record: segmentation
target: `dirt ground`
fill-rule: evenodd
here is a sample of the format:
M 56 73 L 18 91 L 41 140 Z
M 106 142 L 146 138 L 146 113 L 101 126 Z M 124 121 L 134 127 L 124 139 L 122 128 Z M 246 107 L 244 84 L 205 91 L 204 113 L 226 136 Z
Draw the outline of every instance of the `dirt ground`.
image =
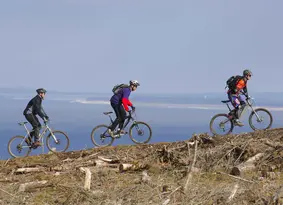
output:
M 86 205 L 90 204 L 105 205 L 139 205 L 150 204 L 154 205 L 221 204 L 283 204 L 283 128 L 236 135 L 218 136 L 211 137 L 205 133 L 193 136 L 190 140 L 179 142 L 97 148 L 79 151 L 56 154 L 50 154 L 0 161 L 0 204 L 26 204 L 31 205 L 35 204 L 46 205 L 60 204 L 64 205 L 71 204 Z

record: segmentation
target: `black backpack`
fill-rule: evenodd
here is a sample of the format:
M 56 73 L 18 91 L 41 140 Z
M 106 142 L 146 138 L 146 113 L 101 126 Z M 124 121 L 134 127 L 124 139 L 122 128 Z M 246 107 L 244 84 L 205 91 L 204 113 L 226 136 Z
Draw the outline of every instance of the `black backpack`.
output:
M 232 90 L 236 88 L 236 85 L 240 79 L 244 78 L 243 77 L 239 75 L 235 75 L 237 76 L 231 76 L 226 82 L 226 86 L 225 88 L 229 87 L 227 88 L 230 90 Z
M 114 94 L 118 94 L 118 93 L 122 88 L 129 87 L 129 85 L 125 84 L 118 84 L 114 86 L 112 90 L 112 91 Z

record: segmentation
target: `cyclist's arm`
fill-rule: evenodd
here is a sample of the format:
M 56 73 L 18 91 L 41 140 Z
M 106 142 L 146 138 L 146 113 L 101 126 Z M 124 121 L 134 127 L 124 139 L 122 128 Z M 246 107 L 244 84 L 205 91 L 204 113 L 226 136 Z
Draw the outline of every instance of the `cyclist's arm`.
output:
M 246 85 L 243 89 L 243 90 L 246 96 L 247 95 L 248 95 L 247 87 Z
M 43 119 L 48 118 L 47 115 L 43 109 L 41 105 L 41 103 L 39 99 L 35 99 L 34 101 L 34 105 L 36 113 Z
M 130 90 L 126 89 L 125 89 L 123 93 L 122 99 L 122 103 L 126 111 L 129 111 L 129 107 L 127 106 L 132 106 L 132 102 L 129 100 Z

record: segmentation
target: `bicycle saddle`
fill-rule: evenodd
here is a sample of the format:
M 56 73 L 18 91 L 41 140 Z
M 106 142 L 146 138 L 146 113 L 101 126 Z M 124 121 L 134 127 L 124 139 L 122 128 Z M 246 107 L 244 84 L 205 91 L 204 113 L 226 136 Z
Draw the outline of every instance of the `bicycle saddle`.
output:
M 104 115 L 108 115 L 114 113 L 111 111 L 109 112 L 103 112 Z
M 229 100 L 225 100 L 221 101 L 223 103 L 227 103 L 231 101 Z
M 21 122 L 19 123 L 18 124 L 18 125 L 23 126 L 23 125 L 29 123 L 27 122 Z

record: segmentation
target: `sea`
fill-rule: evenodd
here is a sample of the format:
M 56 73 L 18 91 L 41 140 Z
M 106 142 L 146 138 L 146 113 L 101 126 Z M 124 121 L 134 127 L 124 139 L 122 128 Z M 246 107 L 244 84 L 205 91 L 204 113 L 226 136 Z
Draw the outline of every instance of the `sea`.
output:
M 175 94 L 149 94 L 134 92 L 130 95 L 130 99 L 136 107 L 136 120 L 143 121 L 150 125 L 152 129 L 152 137 L 149 143 L 172 142 L 186 140 L 192 137 L 193 134 L 204 133 L 212 134 L 209 129 L 209 124 L 210 120 L 215 114 L 228 112 L 227 106 L 220 101 L 228 99 L 225 93 L 197 93 Z M 103 114 L 103 112 L 112 111 L 109 101 L 112 93 L 88 93 L 62 92 L 50 91 L 43 102 L 43 106 L 50 119 L 50 126 L 55 130 L 62 130 L 68 134 L 70 141 L 70 145 L 67 151 L 72 151 L 85 149 L 96 148 L 92 142 L 90 136 L 92 129 L 99 124 L 110 124 L 109 117 Z M 23 115 L 23 110 L 30 99 L 36 95 L 31 91 L 12 89 L 0 89 L 0 111 L 1 115 L 0 122 L 0 159 L 7 159 L 11 157 L 7 150 L 7 145 L 10 138 L 16 135 L 25 135 L 25 129 L 17 123 L 26 121 Z M 255 107 L 263 107 L 269 110 L 273 116 L 273 123 L 272 128 L 281 127 L 283 120 L 283 97 L 282 93 L 254 93 L 253 100 Z M 242 127 L 235 127 L 233 133 L 251 132 L 253 131 L 248 124 L 248 117 L 251 111 L 246 111 L 241 120 L 246 125 Z M 115 140 L 112 146 L 134 144 L 127 134 Z M 44 146 L 43 149 L 37 149 L 32 151 L 31 155 L 36 155 L 49 152 Z M 28 124 L 29 129 L 32 127 Z

